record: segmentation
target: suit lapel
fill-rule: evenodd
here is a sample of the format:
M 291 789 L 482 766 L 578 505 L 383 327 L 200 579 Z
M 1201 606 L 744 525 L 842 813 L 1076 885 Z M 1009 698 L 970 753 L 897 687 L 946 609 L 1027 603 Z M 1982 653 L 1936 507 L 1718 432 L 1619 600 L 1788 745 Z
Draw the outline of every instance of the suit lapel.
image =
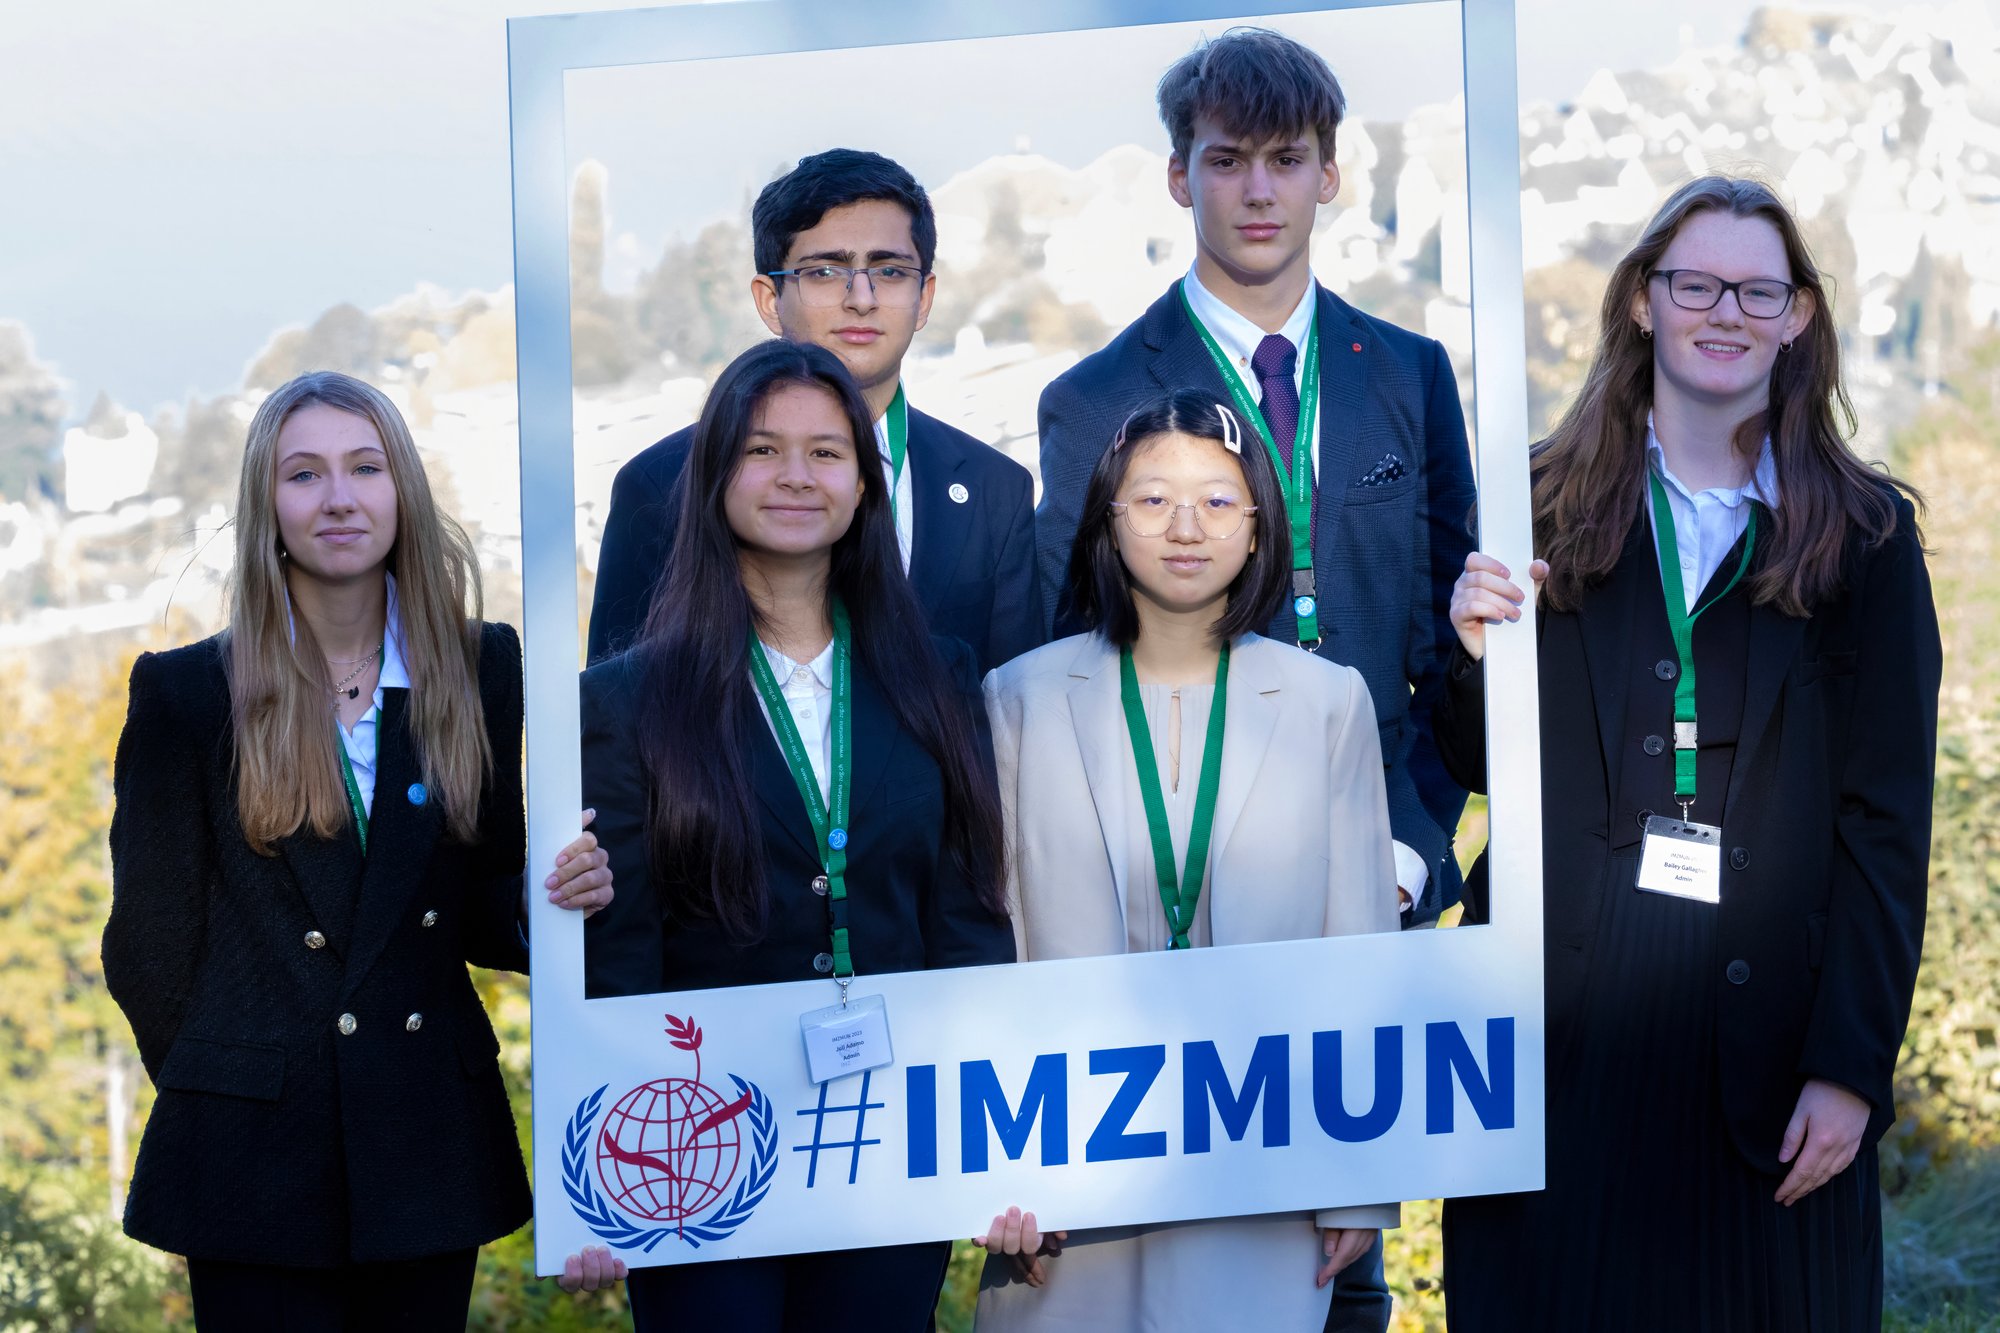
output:
M 952 502 L 949 491 L 966 459 L 964 453 L 934 419 L 913 409 L 909 413 L 906 465 L 911 476 L 912 536 L 910 579 L 925 607 L 934 606 L 954 581 L 967 545 L 962 533 L 972 505 Z
M 1360 426 L 1364 415 L 1372 341 L 1359 314 L 1321 287 L 1318 291 L 1320 398 L 1317 431 L 1319 449 L 1314 492 L 1315 565 L 1330 573 L 1330 563 L 1320 557 L 1333 548 L 1350 482 L 1360 477 L 1368 466 Z M 1332 590 L 1321 588 L 1322 599 Z
M 1808 621 L 1787 615 L 1773 607 L 1753 604 L 1750 610 L 1750 629 L 1743 715 L 1724 810 L 1736 809 L 1744 782 L 1755 766 L 1751 761 L 1772 723 L 1787 675 L 1797 657 Z
M 755 696 L 747 697 L 738 725 L 739 737 L 752 785 L 758 796 L 803 853 L 814 862 L 818 862 L 817 836 L 795 780 Z
M 1200 336 L 1182 307 L 1178 281 L 1148 311 L 1144 318 L 1146 342 L 1157 352 L 1147 368 L 1161 389 L 1168 392 L 1191 388 L 1207 391 L 1225 403 L 1230 401 L 1229 390 Z
M 333 838 L 321 838 L 304 829 L 279 840 L 277 845 L 292 879 L 307 904 L 311 918 L 337 956 L 347 957 L 364 862 L 354 828 L 350 825 Z
M 1647 578 L 1658 588 L 1657 569 L 1650 551 L 1650 529 L 1643 518 L 1635 520 L 1617 566 L 1606 583 L 1581 599 L 1576 613 L 1599 731 L 1602 759 L 1614 809 L 1619 808 L 1617 788 L 1623 768 L 1620 751 L 1625 724 L 1633 655 L 1633 634 L 1641 606 L 1649 604 L 1643 594 Z
M 1218 865 L 1245 808 L 1276 727 L 1280 708 L 1281 678 L 1263 640 L 1251 639 L 1233 648 L 1227 691 L 1226 731 L 1211 838 L 1211 863 Z M 1188 753 L 1187 736 L 1183 732 L 1183 753 Z
M 854 812 L 873 804 L 878 798 L 892 757 L 905 743 L 905 736 L 888 701 L 867 673 L 856 670 L 853 674 L 851 819 Z
M 354 984 L 366 975 L 428 871 L 431 852 L 443 825 L 441 802 L 425 792 L 421 803 L 412 799 L 422 771 L 408 727 L 407 689 L 384 689 L 384 705 L 377 733 L 376 783 L 369 822 L 368 850 L 355 917 L 353 944 L 347 959 L 347 978 Z
M 1133 762 L 1122 707 L 1117 654 L 1100 635 L 1087 635 L 1070 671 L 1073 680 L 1068 696 L 1074 731 L 1102 835 L 1123 939 L 1127 885 L 1127 849 L 1122 843 L 1127 827 L 1126 793 Z

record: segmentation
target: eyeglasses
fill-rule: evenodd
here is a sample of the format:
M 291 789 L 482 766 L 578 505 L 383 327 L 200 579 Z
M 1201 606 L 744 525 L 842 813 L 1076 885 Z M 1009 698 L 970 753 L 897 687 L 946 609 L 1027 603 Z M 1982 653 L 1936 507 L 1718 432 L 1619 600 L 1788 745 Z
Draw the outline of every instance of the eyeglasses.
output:
M 1675 305 L 1691 311 L 1706 311 L 1714 308 L 1725 293 L 1736 292 L 1739 309 L 1747 316 L 1763 319 L 1777 318 L 1786 312 L 1797 289 L 1795 285 L 1772 278 L 1755 278 L 1734 282 L 1726 282 L 1711 274 L 1694 269 L 1653 270 L 1649 278 L 1664 278 L 1668 281 L 1670 297 Z
M 1193 503 L 1175 504 L 1163 495 L 1142 495 L 1125 502 L 1112 501 L 1108 507 L 1114 515 L 1122 514 L 1129 529 L 1136 536 L 1150 538 L 1165 535 L 1175 524 L 1181 510 L 1192 510 L 1201 533 L 1211 539 L 1224 541 L 1232 537 L 1241 529 L 1246 518 L 1257 512 L 1257 506 L 1244 504 L 1235 496 L 1219 493 L 1206 496 Z
M 923 269 L 910 264 L 886 263 L 860 267 L 832 264 L 816 264 L 769 272 L 765 275 L 776 279 L 795 278 L 803 304 L 817 308 L 841 305 L 851 292 L 855 279 L 865 275 L 876 303 L 884 306 L 905 308 L 917 305 L 927 275 Z

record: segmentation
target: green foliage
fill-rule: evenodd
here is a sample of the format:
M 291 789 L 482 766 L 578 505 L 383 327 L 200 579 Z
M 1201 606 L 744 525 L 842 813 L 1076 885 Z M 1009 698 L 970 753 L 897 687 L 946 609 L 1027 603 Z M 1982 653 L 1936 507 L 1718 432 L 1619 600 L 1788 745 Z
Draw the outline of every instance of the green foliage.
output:
M 95 1188 L 95 1183 L 52 1174 L 28 1181 L 0 1180 L 0 1328 L 7 1333 L 68 1333 L 72 1330 L 92 1330 L 96 1333 L 151 1333 L 185 1325 L 191 1316 L 180 1262 L 122 1236 L 117 1223 L 77 1195 L 76 1187 Z

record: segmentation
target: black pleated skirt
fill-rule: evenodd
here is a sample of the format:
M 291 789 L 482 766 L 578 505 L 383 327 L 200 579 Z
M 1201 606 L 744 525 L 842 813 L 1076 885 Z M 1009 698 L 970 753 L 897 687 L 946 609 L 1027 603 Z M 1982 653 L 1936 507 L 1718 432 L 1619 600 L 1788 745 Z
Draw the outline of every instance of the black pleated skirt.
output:
M 1547 1188 L 1540 1192 L 1447 1201 L 1445 1209 L 1445 1282 L 1450 1328 L 1456 1333 L 1648 1333 L 1853 1333 L 1880 1327 L 1882 1292 L 1880 1205 L 1875 1150 L 1867 1146 L 1847 1170 L 1788 1209 L 1773 1202 L 1781 1180 L 1754 1169 L 1735 1148 L 1723 1117 L 1716 1070 L 1716 909 L 1710 905 L 1636 890 L 1636 849 L 1609 860 L 1583 1012 L 1565 1015 L 1566 1049 L 1552 1054 L 1548 1094 Z M 1772 1060 L 1793 1061 L 1797 1053 L 1772 1051 Z

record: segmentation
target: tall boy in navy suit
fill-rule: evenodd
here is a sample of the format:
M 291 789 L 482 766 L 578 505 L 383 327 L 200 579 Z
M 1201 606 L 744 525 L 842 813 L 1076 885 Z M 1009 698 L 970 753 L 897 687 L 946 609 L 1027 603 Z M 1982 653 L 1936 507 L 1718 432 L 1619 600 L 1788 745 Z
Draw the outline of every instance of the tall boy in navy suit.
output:
M 901 364 L 934 299 L 936 227 L 929 196 L 903 167 L 876 153 L 837 149 L 807 157 L 760 193 L 752 212 L 755 265 L 750 296 L 772 333 L 832 350 L 853 374 L 874 417 L 883 481 L 892 494 L 903 561 L 934 632 L 959 637 L 972 648 L 982 673 L 1043 642 L 1043 615 L 1034 580 L 1032 480 L 1027 470 L 987 444 L 908 406 L 901 384 Z M 647 448 L 621 468 L 614 482 L 591 612 L 587 655 L 594 662 L 630 646 L 639 633 L 673 537 L 679 475 L 693 439 L 690 426 Z
M 1058 634 L 1070 632 L 1065 582 L 1084 489 L 1095 463 L 1131 409 L 1165 390 L 1202 386 L 1262 423 L 1288 484 L 1295 541 L 1292 605 L 1268 629 L 1272 638 L 1304 644 L 1361 671 L 1369 687 L 1380 725 L 1404 922 L 1425 924 L 1458 898 L 1460 879 L 1450 842 L 1465 796 L 1442 771 L 1427 724 L 1453 636 L 1447 613 L 1451 587 L 1469 550 L 1474 487 L 1456 381 L 1441 345 L 1364 314 L 1316 283 L 1309 263 L 1315 213 L 1339 193 L 1334 141 L 1345 101 L 1332 71 L 1316 53 L 1274 32 L 1240 27 L 1202 44 L 1167 71 L 1158 87 L 1159 111 L 1173 143 L 1166 186 L 1193 216 L 1197 254 L 1190 272 L 1109 344 L 1052 382 L 1041 396 L 1039 416 L 1043 498 L 1035 518 L 1041 586 Z M 1378 1249 L 1342 1274 L 1329 1328 L 1382 1327 L 1388 1315 Z

